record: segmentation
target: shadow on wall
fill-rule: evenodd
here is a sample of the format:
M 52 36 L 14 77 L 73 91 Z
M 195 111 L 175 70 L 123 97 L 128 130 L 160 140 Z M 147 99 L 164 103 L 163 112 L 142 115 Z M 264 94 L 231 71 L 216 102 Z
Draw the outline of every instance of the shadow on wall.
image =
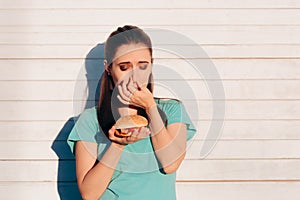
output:
M 78 116 L 74 116 L 69 119 L 64 125 L 60 131 L 52 144 L 51 148 L 55 152 L 59 159 L 58 165 L 57 184 L 57 189 L 61 200 L 73 200 L 82 199 L 77 186 L 75 168 L 75 158 L 70 149 L 67 143 L 67 139 L 75 123 Z M 103 61 L 104 55 L 104 45 L 105 44 L 101 43 L 92 48 L 86 57 L 85 62 L 85 71 L 86 85 L 85 85 L 87 92 L 87 100 L 85 104 L 84 109 L 92 107 L 96 105 L 98 100 L 99 94 L 99 84 L 101 75 L 104 69 Z M 75 109 L 77 104 L 73 102 Z M 77 78 L 83 78 L 82 76 Z M 75 91 L 76 92 L 77 87 L 76 86 Z

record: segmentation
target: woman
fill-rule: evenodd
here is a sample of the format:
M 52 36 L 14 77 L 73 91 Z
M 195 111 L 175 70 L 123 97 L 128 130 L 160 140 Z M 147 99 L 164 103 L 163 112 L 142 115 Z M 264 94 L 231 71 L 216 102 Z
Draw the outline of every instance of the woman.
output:
M 169 99 L 158 99 L 153 97 L 152 66 L 153 61 L 151 40 L 147 34 L 138 27 L 128 25 L 119 28 L 110 35 L 105 44 L 105 70 L 102 76 L 100 94 L 98 106 L 84 111 L 79 118 L 69 136 L 68 142 L 76 158 L 76 174 L 79 189 L 83 199 L 124 199 L 128 200 L 139 199 L 156 199 L 171 200 L 176 199 L 175 185 L 176 179 L 176 172 L 183 160 L 185 155 L 186 141 L 192 137 L 196 131 L 180 101 Z M 136 128 L 130 136 L 120 137 L 115 134 L 116 130 L 114 125 L 119 116 L 135 114 L 142 115 L 148 119 L 149 123 L 148 127 Z

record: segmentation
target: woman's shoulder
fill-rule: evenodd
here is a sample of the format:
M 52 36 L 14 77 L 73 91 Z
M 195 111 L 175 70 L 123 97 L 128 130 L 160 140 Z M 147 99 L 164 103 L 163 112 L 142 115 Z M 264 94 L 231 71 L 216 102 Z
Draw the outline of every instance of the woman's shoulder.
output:
M 90 107 L 92 108 L 88 108 L 84 109 L 75 121 L 75 126 L 78 127 L 88 127 L 88 126 L 94 129 L 97 129 L 98 125 L 97 115 L 97 111 L 96 107 Z
M 94 107 L 86 108 L 82 111 L 82 114 L 87 114 L 85 115 L 93 114 L 97 112 L 96 106 L 92 106 Z
M 155 97 L 155 99 L 154 97 L 155 101 L 158 105 L 169 104 L 176 104 L 174 105 L 178 104 L 181 104 L 181 101 L 177 99 L 171 98 L 159 98 Z
M 95 106 L 93 107 L 84 109 L 81 113 L 79 117 L 80 118 L 85 118 L 83 119 L 90 118 L 88 119 L 95 118 L 97 115 L 97 110 Z
M 156 103 L 159 108 L 168 116 L 166 117 L 171 117 L 175 112 L 177 116 L 179 111 L 180 113 L 183 107 L 182 102 L 180 100 L 171 98 L 155 98 Z
M 88 108 L 82 111 L 78 118 L 75 120 L 75 124 L 70 133 L 68 137 L 67 142 L 70 147 L 72 152 L 74 153 L 75 149 L 75 143 L 76 141 L 80 141 L 97 142 L 96 138 L 97 134 L 99 131 L 97 120 L 97 114 L 96 109 L 97 108 L 93 107 L 92 108 Z

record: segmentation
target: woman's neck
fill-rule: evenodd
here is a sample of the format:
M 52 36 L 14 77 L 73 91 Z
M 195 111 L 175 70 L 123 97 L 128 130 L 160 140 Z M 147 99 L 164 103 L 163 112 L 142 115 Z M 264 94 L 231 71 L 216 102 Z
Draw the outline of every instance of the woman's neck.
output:
M 136 115 L 137 114 L 137 110 L 136 108 L 126 107 L 121 107 L 117 109 L 119 110 L 118 111 L 121 117 L 124 116 L 132 115 Z

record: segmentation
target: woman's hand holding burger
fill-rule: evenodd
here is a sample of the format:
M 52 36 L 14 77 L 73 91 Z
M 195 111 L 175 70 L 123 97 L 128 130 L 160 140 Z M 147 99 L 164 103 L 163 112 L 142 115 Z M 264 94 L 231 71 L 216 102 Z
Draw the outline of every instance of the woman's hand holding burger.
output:
M 145 138 L 146 137 L 150 134 L 150 130 L 146 127 L 148 123 L 147 119 L 139 115 L 127 115 L 129 116 L 124 116 L 117 120 L 116 124 L 109 130 L 109 134 L 108 135 L 110 140 L 114 142 L 122 145 L 131 144 Z
M 134 130 L 130 136 L 119 136 L 117 135 L 115 126 L 113 126 L 109 131 L 109 138 L 111 141 L 121 145 L 131 144 L 136 142 L 140 140 L 145 138 L 146 137 L 150 134 L 150 132 L 149 128 L 145 127 L 138 128 L 134 128 Z M 127 130 L 123 130 L 121 131 L 125 131 Z

